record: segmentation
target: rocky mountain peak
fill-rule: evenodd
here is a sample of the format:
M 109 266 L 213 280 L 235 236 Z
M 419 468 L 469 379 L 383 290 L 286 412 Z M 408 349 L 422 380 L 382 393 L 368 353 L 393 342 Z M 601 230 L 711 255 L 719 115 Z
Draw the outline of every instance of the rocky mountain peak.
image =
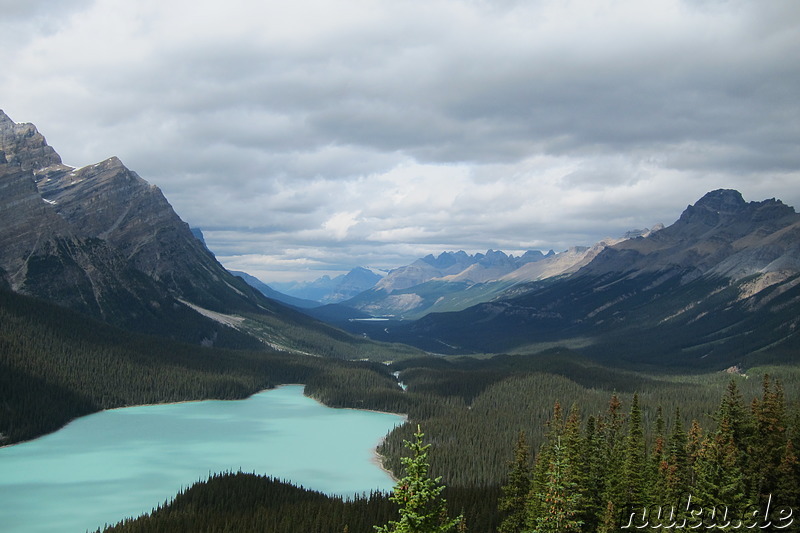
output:
M 430 254 L 420 260 L 438 269 L 447 269 L 459 264 L 470 264 L 475 260 L 465 252 L 462 250 L 457 252 L 444 252 L 436 257 Z
M 17 124 L 0 109 L 0 151 L 5 152 L 6 159 L 8 164 L 19 166 L 24 170 L 37 170 L 54 165 L 61 165 L 62 161 L 60 157 L 53 148 L 48 145 L 46 141 L 33 124 L 27 123 Z
M 610 272 L 639 272 L 670 271 L 688 280 L 707 274 L 739 279 L 747 276 L 782 270 L 797 271 L 800 266 L 797 236 L 800 232 L 800 218 L 792 208 L 775 199 L 747 203 L 737 190 L 719 190 L 708 193 L 694 204 L 689 206 L 675 223 L 645 237 L 623 241 L 606 250 L 583 270 L 584 274 L 602 274 Z
M 747 205 L 742 195 L 739 191 L 728 189 L 719 189 L 706 194 L 695 203 L 693 207 L 700 208 L 704 208 L 722 213 L 736 213 Z
M 708 193 L 693 205 L 688 206 L 679 219 L 678 226 L 686 228 L 727 226 L 734 224 L 739 227 L 737 231 L 744 232 L 752 230 L 749 226 L 766 222 L 778 221 L 796 214 L 793 208 L 774 198 L 758 202 L 746 202 L 739 191 L 719 189 Z

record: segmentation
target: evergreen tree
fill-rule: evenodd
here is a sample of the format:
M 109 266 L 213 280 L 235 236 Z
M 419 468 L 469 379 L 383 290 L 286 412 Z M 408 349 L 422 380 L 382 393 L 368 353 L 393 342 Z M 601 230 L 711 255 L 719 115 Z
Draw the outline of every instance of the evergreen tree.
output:
M 653 501 L 659 503 L 666 500 L 665 467 L 667 463 L 669 450 L 667 440 L 665 434 L 665 425 L 662 408 L 660 406 L 657 408 L 656 423 L 656 431 L 653 449 L 650 455 L 650 460 L 648 465 L 647 480 L 647 485 L 651 487 L 650 494 Z
M 573 403 L 566 419 L 561 444 L 569 467 L 566 473 L 566 482 L 573 486 L 575 491 L 580 495 L 576 509 L 576 517 L 582 524 L 586 522 L 588 511 L 585 495 L 587 491 L 589 471 L 589 465 L 592 460 L 587 454 L 586 442 L 581 433 L 581 420 L 580 413 L 577 403 Z
M 687 435 L 684 430 L 680 412 L 680 408 L 676 408 L 675 417 L 666 452 L 666 460 L 661 466 L 664 489 L 663 494 L 664 498 L 662 503 L 676 506 L 683 496 L 688 493 L 690 480 L 689 471 L 689 462 L 687 450 Z
M 540 515 L 546 512 L 542 501 L 537 495 L 543 491 L 548 479 L 548 472 L 552 459 L 556 442 L 558 442 L 562 435 L 564 426 L 563 413 L 560 403 L 557 400 L 554 405 L 552 418 L 547 421 L 547 432 L 545 436 L 546 440 L 541 445 L 538 453 L 536 457 L 531 482 L 531 488 L 528 500 L 526 512 L 528 523 L 531 523 L 532 518 Z
M 603 473 L 604 483 L 602 501 L 603 516 L 600 521 L 607 527 L 612 527 L 616 518 L 615 514 L 619 511 L 620 502 L 624 500 L 625 482 L 623 467 L 624 457 L 623 442 L 621 437 L 624 420 L 624 415 L 622 411 L 622 403 L 615 392 L 611 397 L 602 427 L 605 446 L 602 456 L 604 464 Z M 616 531 L 614 528 L 607 531 Z
M 781 462 L 777 472 L 775 488 L 773 493 L 774 501 L 780 504 L 781 506 L 795 509 L 800 507 L 800 462 L 798 460 L 792 440 L 788 440 L 786 444 Z
M 723 418 L 716 433 L 704 439 L 694 468 L 696 472 L 696 481 L 694 489 L 694 495 L 698 503 L 706 509 L 716 508 L 721 511 L 725 508 L 739 512 L 747 507 L 747 500 L 743 473 L 740 467 L 739 452 L 733 438 L 733 432 L 727 418 Z
M 529 517 L 529 522 L 532 527 L 532 533 L 561 533 L 580 532 L 583 522 L 577 517 L 581 498 L 576 482 L 570 481 L 572 475 L 568 456 L 559 438 L 553 446 L 552 456 L 547 469 L 547 479 L 542 491 L 534 495 L 541 503 L 542 512 L 537 515 Z
M 634 394 L 629 419 L 628 435 L 626 440 L 623 467 L 623 501 L 619 502 L 626 505 L 631 504 L 639 507 L 647 504 L 646 468 L 644 433 L 642 423 L 642 415 L 640 407 L 638 394 Z
M 776 490 L 778 471 L 782 461 L 787 441 L 787 418 L 783 388 L 779 380 L 773 383 L 769 375 L 765 375 L 762 384 L 762 398 L 753 400 L 752 409 L 756 430 L 750 446 L 747 474 L 751 483 L 749 493 L 751 497 L 762 503 L 766 502 L 770 494 Z
M 505 515 L 498 529 L 499 533 L 521 533 L 525 530 L 526 518 L 526 506 L 531 486 L 531 474 L 530 451 L 525 438 L 525 433 L 521 431 L 514 449 L 514 459 L 510 463 L 510 469 L 507 482 L 502 488 L 502 494 L 498 502 L 498 509 Z
M 727 418 L 734 441 L 739 449 L 743 454 L 747 452 L 747 447 L 754 431 L 751 418 L 748 414 L 740 392 L 736 382 L 736 378 L 732 378 L 729 382 L 715 418 L 719 423 L 723 418 Z
M 561 442 L 570 464 L 571 468 L 572 480 L 581 488 L 585 487 L 584 472 L 584 468 L 587 458 L 584 453 L 581 432 L 581 422 L 579 410 L 577 404 L 573 404 L 569 412 L 564 426 L 563 435 Z
M 619 531 L 618 516 L 617 508 L 613 502 L 614 501 L 607 501 L 606 506 L 600 518 L 600 523 L 597 529 L 598 533 L 616 533 Z
M 429 476 L 428 450 L 431 444 L 423 444 L 424 435 L 418 425 L 413 441 L 405 441 L 406 447 L 412 452 L 412 456 L 401 458 L 406 475 L 396 484 L 390 500 L 399 504 L 400 521 L 390 521 L 387 526 L 375 527 L 376 533 L 445 533 L 451 531 L 462 522 L 463 517 L 449 518 L 447 514 L 446 500 L 440 496 L 445 486 L 440 484 L 441 477 L 432 480 Z
M 699 456 L 701 450 L 703 439 L 703 431 L 699 423 L 696 419 L 693 419 L 687 437 L 686 451 L 687 463 L 687 472 L 689 476 L 689 486 L 694 486 L 696 481 L 696 477 L 694 465 L 695 465 Z
M 607 474 L 605 456 L 606 451 L 602 426 L 594 416 L 590 416 L 587 420 L 583 446 L 583 455 L 585 459 L 585 478 L 583 506 L 584 511 L 581 518 L 584 522 L 584 528 L 588 531 L 596 531 L 603 513 L 606 508 L 606 503 L 603 498 L 606 479 Z

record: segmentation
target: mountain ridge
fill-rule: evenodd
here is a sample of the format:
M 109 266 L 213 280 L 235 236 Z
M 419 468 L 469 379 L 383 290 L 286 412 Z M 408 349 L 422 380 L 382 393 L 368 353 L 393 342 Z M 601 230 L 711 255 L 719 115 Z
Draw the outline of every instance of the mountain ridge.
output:
M 621 240 L 608 238 L 590 247 L 573 247 L 562 252 L 530 250 L 518 257 L 490 249 L 486 254 L 478 253 L 472 256 L 463 251 L 455 252 L 444 252 L 438 256 L 429 255 L 419 259 L 406 266 L 391 270 L 386 278 L 372 288 L 341 304 L 377 316 L 399 317 L 406 320 L 418 319 L 431 312 L 457 311 L 482 302 L 490 301 L 522 284 L 545 280 L 570 274 L 593 259 L 602 249 Z M 652 230 L 636 230 L 635 235 L 647 234 Z M 348 324 L 336 323 L 352 331 Z
M 687 207 L 675 223 L 647 239 L 629 239 L 607 249 L 585 268 L 584 273 L 598 275 L 608 272 L 626 269 L 649 271 L 664 270 L 667 266 L 692 271 L 692 275 L 716 274 L 737 279 L 781 268 L 800 269 L 800 216 L 792 208 L 775 199 L 747 203 L 738 191 L 719 189 L 708 193 L 694 204 Z

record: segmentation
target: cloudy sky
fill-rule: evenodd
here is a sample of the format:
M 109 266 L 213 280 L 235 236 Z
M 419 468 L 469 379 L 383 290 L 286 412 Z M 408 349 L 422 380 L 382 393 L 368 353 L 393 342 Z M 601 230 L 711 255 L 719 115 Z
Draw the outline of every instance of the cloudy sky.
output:
M 183 219 L 204 231 L 210 247 L 227 267 L 249 271 L 267 282 L 313 278 L 358 266 L 397 267 L 424 255 L 448 250 L 521 252 L 527 249 L 565 249 L 661 222 L 669 224 L 708 190 L 736 187 L 749 201 L 775 197 L 800 208 L 800 3 L 795 0 L 147 0 L 0 0 L 0 107 L 17 122 L 34 122 L 68 165 L 85 166 L 114 155 L 162 190 Z

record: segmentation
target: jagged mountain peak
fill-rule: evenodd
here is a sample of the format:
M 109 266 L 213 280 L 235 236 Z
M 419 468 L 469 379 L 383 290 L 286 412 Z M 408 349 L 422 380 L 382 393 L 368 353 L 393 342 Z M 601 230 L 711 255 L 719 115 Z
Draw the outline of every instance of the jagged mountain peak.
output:
M 472 257 L 464 251 L 462 250 L 455 252 L 443 252 L 437 256 L 429 254 L 419 260 L 437 269 L 446 269 L 458 264 L 462 264 L 470 261 Z
M 800 218 L 793 208 L 773 199 L 756 202 L 746 202 L 739 191 L 721 189 L 707 194 L 686 209 L 675 223 L 643 238 L 627 240 L 607 249 L 582 270 L 583 274 L 599 274 L 611 272 L 639 272 L 670 271 L 686 280 L 694 279 L 705 274 L 721 275 L 735 279 L 800 264 L 797 236 L 800 231 Z
M 24 170 L 37 170 L 43 168 L 62 164 L 61 157 L 47 143 L 44 137 L 32 123 L 16 123 L 0 110 L 0 151 L 5 152 L 7 164 L 19 166 Z
M 720 212 L 737 212 L 747 204 L 742 195 L 739 191 L 731 189 L 718 189 L 707 193 L 693 205 L 698 208 L 702 207 Z
M 706 226 L 714 226 L 734 224 L 738 225 L 756 223 L 760 221 L 767 221 L 796 214 L 793 208 L 774 198 L 756 202 L 746 202 L 740 192 L 735 190 L 719 189 L 708 193 L 694 204 L 687 207 L 678 221 L 678 225 L 693 225 L 699 223 Z

